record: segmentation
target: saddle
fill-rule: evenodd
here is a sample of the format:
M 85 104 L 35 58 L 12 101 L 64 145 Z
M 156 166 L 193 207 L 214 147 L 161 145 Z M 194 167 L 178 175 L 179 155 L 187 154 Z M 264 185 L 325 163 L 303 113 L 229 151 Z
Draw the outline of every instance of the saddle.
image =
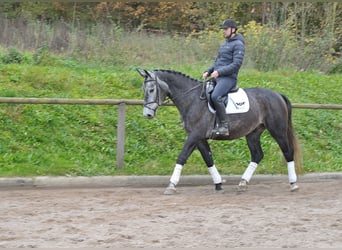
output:
M 249 102 L 248 97 L 246 93 L 243 89 L 237 86 L 230 90 L 229 93 L 224 97 L 223 101 L 226 107 L 226 113 L 228 114 L 239 113 L 243 113 L 248 111 L 249 109 Z M 216 85 L 216 81 L 212 78 L 204 82 L 203 85 L 202 92 L 200 96 L 201 99 L 206 99 L 208 102 L 208 107 L 211 112 L 214 113 L 216 112 L 211 98 L 211 95 Z

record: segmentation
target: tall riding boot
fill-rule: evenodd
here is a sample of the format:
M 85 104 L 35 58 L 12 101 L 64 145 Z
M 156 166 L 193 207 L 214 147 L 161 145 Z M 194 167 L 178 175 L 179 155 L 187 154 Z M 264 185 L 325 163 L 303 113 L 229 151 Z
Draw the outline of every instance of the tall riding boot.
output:
M 212 132 L 213 133 L 217 135 L 223 135 L 227 136 L 229 135 L 228 124 L 228 120 L 225 109 L 225 106 L 223 102 L 219 102 L 218 105 L 215 106 L 216 110 L 216 116 L 218 120 L 218 127 L 215 127 Z

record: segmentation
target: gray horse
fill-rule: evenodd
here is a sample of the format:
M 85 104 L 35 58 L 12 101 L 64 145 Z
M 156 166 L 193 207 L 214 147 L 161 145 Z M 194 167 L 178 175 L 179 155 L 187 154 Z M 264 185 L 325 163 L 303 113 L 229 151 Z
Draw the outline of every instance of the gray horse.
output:
M 211 175 L 217 191 L 222 190 L 222 179 L 214 163 L 210 147 L 208 143 L 208 139 L 226 140 L 235 140 L 245 135 L 251 155 L 251 160 L 242 176 L 238 186 L 241 190 L 245 190 L 253 174 L 264 155 L 261 147 L 260 136 L 266 128 L 278 144 L 287 162 L 288 174 L 291 192 L 298 190 L 297 179 L 297 173 L 302 172 L 300 161 L 300 156 L 299 147 L 292 124 L 291 115 L 291 103 L 287 97 L 269 89 L 261 88 L 248 88 L 244 89 L 249 105 L 248 109 L 241 113 L 226 113 L 229 117 L 229 128 L 230 134 L 227 136 L 222 136 L 212 137 L 211 132 L 215 124 L 215 114 L 210 108 L 206 99 L 201 98 L 203 83 L 179 72 L 170 70 L 156 70 L 150 71 L 138 69 L 139 74 L 144 77 L 143 89 L 144 93 L 144 104 L 143 115 L 151 120 L 156 114 L 157 108 L 162 105 L 167 96 L 171 99 L 180 112 L 184 127 L 188 135 L 184 145 L 177 159 L 175 167 L 169 183 L 164 193 L 167 194 L 172 194 L 176 192 L 176 186 L 179 181 L 183 166 L 196 147 L 199 150 L 208 168 Z

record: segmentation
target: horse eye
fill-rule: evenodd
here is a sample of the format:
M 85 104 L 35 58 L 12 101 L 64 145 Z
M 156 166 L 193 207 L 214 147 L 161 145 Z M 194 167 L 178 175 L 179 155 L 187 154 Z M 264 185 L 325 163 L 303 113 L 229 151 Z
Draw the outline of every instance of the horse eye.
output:
M 150 89 L 149 92 L 149 93 L 153 93 L 154 91 L 154 89 Z

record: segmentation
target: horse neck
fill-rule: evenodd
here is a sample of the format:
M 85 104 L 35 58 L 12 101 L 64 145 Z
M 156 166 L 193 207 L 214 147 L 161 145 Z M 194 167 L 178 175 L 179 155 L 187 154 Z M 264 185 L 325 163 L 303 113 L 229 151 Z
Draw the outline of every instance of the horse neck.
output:
M 181 105 L 187 105 L 188 103 L 192 103 L 197 99 L 199 100 L 200 91 L 200 87 L 199 82 L 189 77 L 177 72 L 170 71 L 159 71 L 158 77 L 162 80 L 167 83 L 170 91 L 169 96 L 172 99 L 176 106 Z

